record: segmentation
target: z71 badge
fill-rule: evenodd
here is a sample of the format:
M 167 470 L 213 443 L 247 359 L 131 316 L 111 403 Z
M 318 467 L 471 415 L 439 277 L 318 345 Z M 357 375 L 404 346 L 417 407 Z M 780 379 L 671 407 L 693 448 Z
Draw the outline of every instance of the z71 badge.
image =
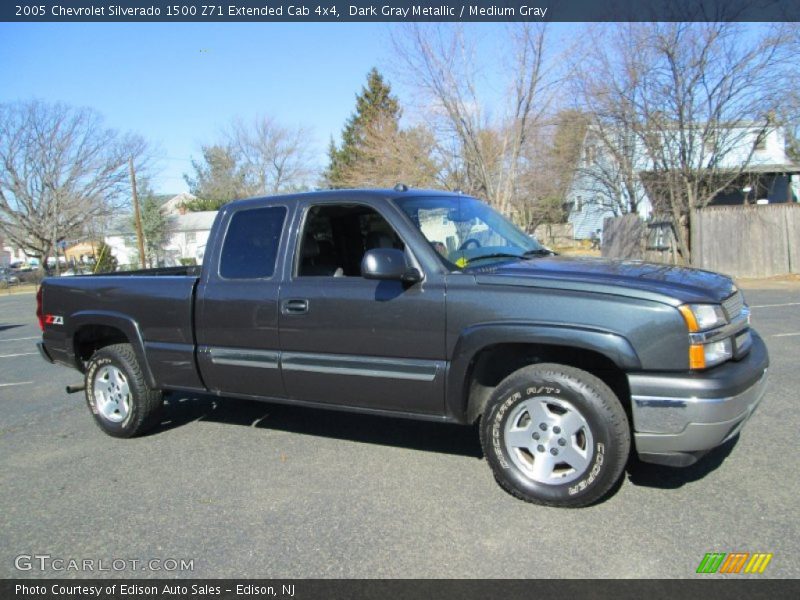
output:
M 64 320 L 63 316 L 55 315 L 45 315 L 45 324 L 58 325 L 64 325 Z

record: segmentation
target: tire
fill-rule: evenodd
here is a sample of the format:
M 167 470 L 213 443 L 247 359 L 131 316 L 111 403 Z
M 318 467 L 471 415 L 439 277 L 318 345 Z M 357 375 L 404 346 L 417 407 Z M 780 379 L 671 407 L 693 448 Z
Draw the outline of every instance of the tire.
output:
M 156 423 L 158 415 L 163 405 L 163 395 L 161 391 L 151 389 L 147 386 L 140 365 L 130 344 L 116 344 L 102 348 L 95 352 L 89 361 L 85 376 L 86 400 L 97 424 L 105 433 L 115 437 L 128 438 L 143 434 Z
M 499 384 L 488 401 L 480 425 L 481 441 L 484 453 L 499 485 L 517 498 L 541 505 L 574 508 L 590 505 L 602 499 L 620 479 L 630 453 L 630 430 L 626 413 L 619 400 L 607 385 L 595 376 L 576 368 L 555 364 L 535 364 L 515 371 Z

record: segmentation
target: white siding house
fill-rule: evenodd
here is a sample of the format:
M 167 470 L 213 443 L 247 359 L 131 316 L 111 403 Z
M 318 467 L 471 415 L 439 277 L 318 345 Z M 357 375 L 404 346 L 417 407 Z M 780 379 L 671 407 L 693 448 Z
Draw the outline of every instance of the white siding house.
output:
M 724 133 L 726 148 L 719 167 L 738 170 L 743 163 L 747 164 L 735 188 L 714 198 L 711 204 L 726 204 L 797 202 L 800 195 L 800 166 L 792 163 L 786 155 L 785 131 L 779 127 L 768 129 L 763 135 L 760 127 L 727 129 Z M 584 140 L 580 159 L 566 199 L 569 212 L 568 220 L 573 226 L 575 239 L 589 239 L 592 233 L 602 229 L 605 217 L 619 216 L 630 205 L 629 198 L 614 191 L 625 187 L 613 184 L 622 181 L 619 164 L 590 128 Z M 652 164 L 641 144 L 633 143 L 630 152 L 634 175 L 633 193 L 641 217 L 648 220 L 653 214 L 653 200 L 649 196 L 640 176 L 652 171 Z M 698 155 L 712 156 L 704 149 L 697 148 Z
M 202 263 L 210 230 L 217 213 L 216 211 L 206 211 L 166 216 L 170 225 L 170 235 L 167 243 L 160 258 L 164 266 L 177 266 L 181 264 L 181 259 L 194 259 L 198 265 Z M 110 248 L 119 265 L 134 265 L 138 253 L 136 235 L 131 222 L 131 215 L 125 215 L 118 218 L 106 235 L 104 241 Z

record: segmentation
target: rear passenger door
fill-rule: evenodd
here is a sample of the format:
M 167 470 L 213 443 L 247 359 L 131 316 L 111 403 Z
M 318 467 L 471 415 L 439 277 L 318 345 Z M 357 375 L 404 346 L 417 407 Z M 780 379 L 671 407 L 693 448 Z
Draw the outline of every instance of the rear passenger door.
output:
M 300 246 L 295 249 L 280 295 L 281 366 L 287 395 L 295 400 L 419 414 L 439 415 L 443 414 L 445 371 L 445 301 L 443 280 L 430 275 L 423 281 L 410 285 L 397 281 L 364 280 L 360 273 L 361 259 L 366 250 L 377 248 L 405 249 L 408 259 L 415 262 L 391 220 L 401 218 L 389 207 L 353 202 L 314 202 L 307 200 L 299 203 L 301 225 L 297 237 Z
M 196 305 L 196 331 L 200 372 L 209 390 L 230 394 L 260 397 L 281 397 L 285 395 L 279 367 L 280 351 L 278 336 L 278 305 L 280 282 L 279 259 L 291 208 L 283 203 L 262 206 L 246 204 L 222 216 L 215 239 L 210 241 L 203 281 L 198 290 Z

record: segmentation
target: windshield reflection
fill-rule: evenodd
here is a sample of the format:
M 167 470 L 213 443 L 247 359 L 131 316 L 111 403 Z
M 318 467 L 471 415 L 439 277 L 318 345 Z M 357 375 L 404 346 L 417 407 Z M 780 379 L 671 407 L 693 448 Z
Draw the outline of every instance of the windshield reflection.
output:
M 552 254 L 534 239 L 527 235 L 509 220 L 484 203 L 468 196 L 443 196 L 439 197 L 422 197 L 400 198 L 396 202 L 437 252 L 450 269 L 462 269 L 492 261 L 520 259 Z

